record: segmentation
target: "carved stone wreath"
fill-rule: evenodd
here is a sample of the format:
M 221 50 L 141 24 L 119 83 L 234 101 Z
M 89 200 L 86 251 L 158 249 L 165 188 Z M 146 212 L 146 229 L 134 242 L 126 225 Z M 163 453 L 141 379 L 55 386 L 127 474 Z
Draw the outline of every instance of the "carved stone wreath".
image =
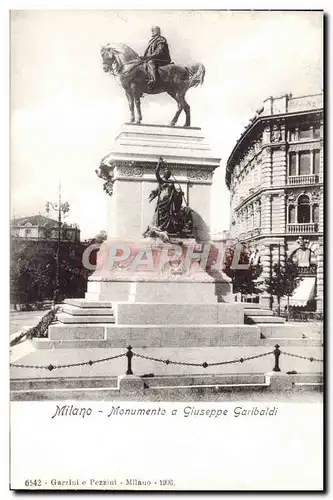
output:
M 197 170 L 189 170 L 187 174 L 188 175 L 188 179 L 193 180 L 211 180 L 212 178 L 212 173 L 210 172 L 209 171 L 196 169 Z
M 117 172 L 119 176 L 124 176 L 141 177 L 143 174 L 143 169 L 134 165 L 130 165 L 128 166 L 122 166 L 117 168 Z
M 103 184 L 103 188 L 106 193 L 111 196 L 113 193 L 113 188 L 114 180 L 110 179 L 108 181 Z
M 97 176 L 105 181 L 103 185 L 103 188 L 106 193 L 111 196 L 113 193 L 113 185 L 115 181 L 113 172 L 114 170 L 115 165 L 113 164 L 108 165 L 102 162 L 104 161 L 102 160 L 99 166 L 96 171 Z

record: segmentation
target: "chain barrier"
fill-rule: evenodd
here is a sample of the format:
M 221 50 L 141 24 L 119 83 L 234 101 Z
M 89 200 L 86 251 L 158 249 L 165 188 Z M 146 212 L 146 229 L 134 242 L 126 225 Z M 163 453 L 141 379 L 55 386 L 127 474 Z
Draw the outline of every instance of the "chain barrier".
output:
M 273 354 L 275 351 L 270 351 L 265 353 L 249 357 L 239 358 L 233 359 L 235 360 L 230 360 L 212 363 L 202 362 L 204 363 L 197 363 L 183 362 L 173 361 L 168 359 L 156 358 L 140 354 L 133 352 L 133 356 L 140 358 L 163 363 L 183 366 L 191 366 L 202 367 L 206 368 L 212 366 L 216 366 L 228 364 L 238 363 L 242 363 L 248 360 L 254 359 L 262 357 Z
M 76 363 L 67 364 L 63 365 L 32 365 L 18 364 L 10 363 L 10 367 L 21 368 L 47 369 L 50 371 L 57 369 L 67 368 L 88 365 L 93 366 L 91 365 L 95 364 L 112 360 L 122 357 L 126 356 L 128 354 L 126 353 L 122 353 L 117 355 L 96 360 L 92 360 Z
M 133 352 L 131 346 L 127 346 L 127 352 L 112 356 L 99 359 L 61 365 L 55 365 L 51 364 L 47 365 L 30 365 L 10 363 L 10 366 L 16 368 L 42 369 L 46 369 L 50 371 L 57 369 L 67 368 L 95 364 L 109 361 L 127 356 L 127 375 L 133 375 L 132 368 L 132 358 L 135 357 L 152 361 L 163 363 L 167 365 L 172 364 L 172 365 L 185 366 L 201 367 L 205 368 L 230 364 L 239 363 L 268 356 L 273 354 L 275 359 L 275 364 L 272 371 L 278 372 L 281 371 L 279 365 L 279 359 L 281 354 L 310 361 L 311 362 L 323 362 L 323 360 L 312 357 L 308 357 L 281 351 L 277 343 L 274 350 L 252 356 L 238 358 L 231 360 L 209 363 L 205 361 L 201 363 L 197 363 L 174 361 L 167 359 L 153 357 Z
M 295 354 L 286 352 L 284 351 L 280 351 L 282 355 L 283 354 L 292 357 L 293 357 L 310 361 L 311 362 L 323 362 L 323 360 L 322 359 L 318 359 L 313 357 L 308 357 Z

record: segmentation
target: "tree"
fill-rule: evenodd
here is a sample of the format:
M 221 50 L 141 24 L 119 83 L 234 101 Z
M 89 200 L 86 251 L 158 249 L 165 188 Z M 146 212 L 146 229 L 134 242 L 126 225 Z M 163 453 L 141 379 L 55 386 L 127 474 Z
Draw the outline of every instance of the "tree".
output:
M 11 248 L 11 271 L 10 275 L 11 285 L 11 302 L 14 304 L 22 304 L 27 307 L 47 299 L 53 299 L 56 283 L 56 262 L 57 242 L 48 240 L 41 240 L 29 241 L 18 238 L 13 238 Z M 78 297 L 83 296 L 86 289 L 87 279 L 90 273 L 82 264 L 82 254 L 85 248 L 84 244 L 76 242 L 64 241 L 60 243 L 59 255 L 60 277 L 60 294 L 62 298 L 69 297 Z
M 234 259 L 237 246 L 228 247 L 225 251 L 224 255 L 223 270 L 228 276 L 232 278 L 233 289 L 234 293 L 240 293 L 242 300 L 244 295 L 249 295 L 261 293 L 261 286 L 260 288 L 259 278 L 262 271 L 262 267 L 259 263 L 253 264 L 250 260 L 250 254 L 245 244 L 241 244 L 238 248 L 239 255 L 237 260 L 239 261 L 234 263 Z M 247 265 L 247 269 L 237 269 L 237 265 Z
M 268 280 L 266 277 L 265 283 L 265 287 L 266 291 L 272 295 L 276 295 L 278 302 L 278 314 L 280 314 L 280 306 L 281 298 L 287 296 L 287 316 L 289 319 L 289 306 L 290 298 L 297 287 L 301 278 L 299 276 L 299 272 L 297 264 L 290 259 L 288 259 L 284 265 L 279 262 L 274 264 L 273 269 L 272 275 Z
M 100 231 L 93 239 L 94 242 L 97 243 L 101 243 L 107 239 L 107 231 L 103 230 L 100 230 Z

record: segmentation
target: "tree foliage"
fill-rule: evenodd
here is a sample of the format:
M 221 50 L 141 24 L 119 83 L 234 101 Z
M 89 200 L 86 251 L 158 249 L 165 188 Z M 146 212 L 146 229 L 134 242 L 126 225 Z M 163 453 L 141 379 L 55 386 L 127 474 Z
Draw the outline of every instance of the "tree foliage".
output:
M 100 230 L 100 231 L 93 239 L 94 242 L 97 243 L 101 243 L 107 239 L 107 231 L 103 230 Z
M 276 296 L 278 301 L 278 309 L 280 313 L 280 302 L 282 297 L 287 297 L 288 301 L 287 306 L 287 312 L 289 316 L 289 300 L 295 290 L 300 282 L 299 271 L 297 264 L 290 259 L 288 259 L 284 265 L 280 262 L 273 264 L 272 276 L 265 280 L 265 290 L 272 295 Z
M 224 255 L 223 270 L 228 276 L 232 278 L 233 290 L 234 293 L 239 293 L 242 295 L 248 295 L 257 294 L 261 291 L 259 278 L 262 271 L 262 266 L 258 263 L 252 263 L 250 260 L 250 252 L 244 244 L 228 247 L 225 251 Z M 240 265 L 246 265 L 247 269 L 242 269 L 236 268 Z
M 273 265 L 273 269 L 272 276 L 268 279 L 265 280 L 265 288 L 267 292 L 275 296 L 279 299 L 286 296 L 289 297 L 291 296 L 298 285 L 300 280 L 298 267 L 296 263 L 295 263 L 289 259 L 283 264 L 279 262 Z
M 14 304 L 33 304 L 48 299 L 53 299 L 54 294 L 56 287 L 56 266 L 57 242 L 48 240 L 37 240 L 31 241 L 18 238 L 13 238 L 11 244 L 11 271 L 10 275 L 11 295 L 11 302 Z M 86 285 L 89 272 L 82 266 L 82 254 L 86 245 L 82 243 L 65 241 L 60 243 L 59 258 L 60 280 L 60 297 L 78 297 L 83 296 L 86 289 Z

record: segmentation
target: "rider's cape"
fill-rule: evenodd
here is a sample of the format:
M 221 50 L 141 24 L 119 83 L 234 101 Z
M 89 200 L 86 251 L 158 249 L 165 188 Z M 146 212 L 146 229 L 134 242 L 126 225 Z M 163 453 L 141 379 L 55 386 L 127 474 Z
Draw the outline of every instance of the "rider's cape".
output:
M 165 64 L 169 64 L 171 61 L 168 44 L 165 38 L 159 35 L 153 37 L 149 42 L 147 49 L 145 50 L 144 57 L 148 57 L 161 63 Z

